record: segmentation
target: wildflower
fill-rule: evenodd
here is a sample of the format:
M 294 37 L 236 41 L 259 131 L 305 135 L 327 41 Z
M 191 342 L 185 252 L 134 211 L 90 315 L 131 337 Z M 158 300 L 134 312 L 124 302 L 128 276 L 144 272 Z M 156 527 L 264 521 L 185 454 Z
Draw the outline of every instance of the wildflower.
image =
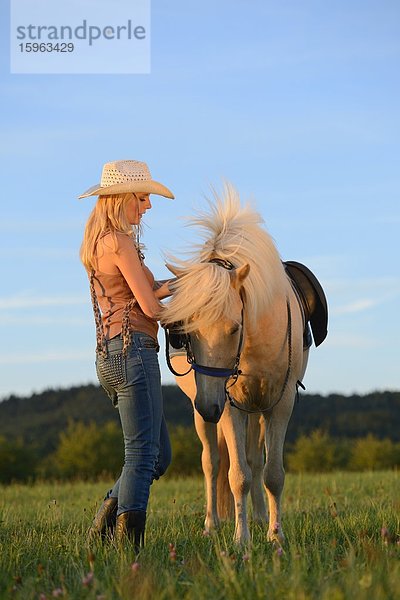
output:
M 56 598 L 64 595 L 62 588 L 55 588 L 52 592 L 52 597 Z
M 131 567 L 131 571 L 134 573 L 138 572 L 140 568 L 140 566 L 139 562 L 136 561 L 132 563 Z
M 177 557 L 175 545 L 173 543 L 169 543 L 168 547 L 169 549 L 169 557 L 171 562 L 175 562 Z
M 392 544 L 400 544 L 400 539 L 398 535 L 394 534 L 393 535 L 385 525 L 381 529 L 381 536 L 383 543 L 387 545 Z
M 39 596 L 39 600 L 47 600 L 47 598 L 46 594 L 42 593 L 40 593 Z
M 279 558 L 280 557 L 283 555 L 283 549 L 280 545 L 276 550 L 276 554 Z
M 93 571 L 89 571 L 82 579 L 82 584 L 84 587 L 88 587 L 93 583 L 94 579 L 94 573 Z
M 169 556 L 171 562 L 175 562 L 177 557 L 175 549 L 170 551 Z
M 279 534 L 280 525 L 279 521 L 278 523 L 277 521 L 274 526 L 273 533 L 277 534 L 278 532 Z
M 210 532 L 207 530 L 203 530 L 203 536 L 206 537 L 210 536 Z
M 387 527 L 383 526 L 381 529 L 381 536 L 385 541 L 389 536 L 389 529 L 388 531 Z
M 248 553 L 244 553 L 242 558 L 243 562 L 248 562 L 250 558 L 249 554 Z

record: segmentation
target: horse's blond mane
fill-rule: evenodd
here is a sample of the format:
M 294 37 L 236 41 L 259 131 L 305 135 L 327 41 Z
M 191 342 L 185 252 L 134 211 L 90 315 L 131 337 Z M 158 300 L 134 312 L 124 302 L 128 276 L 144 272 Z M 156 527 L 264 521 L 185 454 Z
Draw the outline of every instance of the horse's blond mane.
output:
M 261 226 L 263 219 L 250 205 L 241 206 L 239 195 L 231 185 L 226 183 L 222 199 L 215 194 L 215 203 L 209 202 L 210 209 L 208 213 L 202 212 L 189 220 L 189 224 L 198 227 L 203 234 L 204 242 L 197 246 L 191 258 L 184 260 L 173 257 L 171 267 L 174 272 L 179 272 L 179 278 L 175 286 L 174 294 L 163 310 L 161 320 L 163 324 L 183 321 L 183 328 L 188 331 L 200 328 L 204 325 L 211 325 L 224 315 L 229 315 L 234 292 L 231 285 L 229 271 L 208 260 L 217 257 L 230 261 L 236 268 L 248 263 L 250 271 L 243 284 L 246 301 L 246 320 L 254 324 L 268 308 L 278 293 L 285 293 L 286 277 L 278 252 L 270 235 Z

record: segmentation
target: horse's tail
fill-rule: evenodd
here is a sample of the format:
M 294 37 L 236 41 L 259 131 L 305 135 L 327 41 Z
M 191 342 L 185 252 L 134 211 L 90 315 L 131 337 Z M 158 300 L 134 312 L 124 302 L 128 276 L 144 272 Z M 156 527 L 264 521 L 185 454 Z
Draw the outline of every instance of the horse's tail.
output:
M 223 433 L 221 425 L 218 425 L 217 429 L 218 437 L 218 447 L 220 462 L 217 483 L 217 508 L 219 519 L 229 519 L 234 517 L 234 499 L 229 484 L 228 473 L 230 464 L 228 450 L 224 434 Z

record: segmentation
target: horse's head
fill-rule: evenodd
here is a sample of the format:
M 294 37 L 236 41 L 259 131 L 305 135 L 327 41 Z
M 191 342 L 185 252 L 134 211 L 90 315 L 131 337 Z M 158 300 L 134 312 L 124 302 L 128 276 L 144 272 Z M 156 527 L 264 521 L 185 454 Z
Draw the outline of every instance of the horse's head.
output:
M 189 344 L 189 359 L 193 361 L 193 368 L 195 372 L 197 392 L 194 404 L 196 409 L 206 422 L 218 423 L 223 412 L 226 400 L 225 387 L 226 381 L 234 371 L 241 350 L 243 335 L 243 301 L 242 284 L 249 272 L 249 265 L 245 263 L 242 267 L 227 271 L 223 267 L 213 265 L 214 268 L 225 272 L 220 274 L 228 278 L 229 291 L 226 296 L 227 301 L 220 311 L 218 319 L 206 318 L 207 312 L 200 309 L 190 319 Z M 205 294 L 206 303 L 216 301 Z

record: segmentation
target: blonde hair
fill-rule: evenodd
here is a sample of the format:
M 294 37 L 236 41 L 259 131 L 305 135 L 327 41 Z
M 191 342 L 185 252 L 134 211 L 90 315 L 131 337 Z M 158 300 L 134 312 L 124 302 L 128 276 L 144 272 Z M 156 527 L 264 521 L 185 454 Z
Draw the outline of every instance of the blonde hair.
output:
M 115 252 L 118 248 L 117 233 L 121 233 L 133 236 L 136 228 L 137 237 L 140 230 L 140 226 L 132 226 L 128 221 L 126 214 L 126 206 L 128 202 L 132 197 L 132 193 L 127 193 L 116 195 L 103 195 L 99 197 L 90 215 L 86 224 L 82 244 L 80 250 L 80 258 L 87 270 L 96 269 L 97 263 L 97 244 L 101 236 L 108 232 L 110 233 L 113 241 Z

